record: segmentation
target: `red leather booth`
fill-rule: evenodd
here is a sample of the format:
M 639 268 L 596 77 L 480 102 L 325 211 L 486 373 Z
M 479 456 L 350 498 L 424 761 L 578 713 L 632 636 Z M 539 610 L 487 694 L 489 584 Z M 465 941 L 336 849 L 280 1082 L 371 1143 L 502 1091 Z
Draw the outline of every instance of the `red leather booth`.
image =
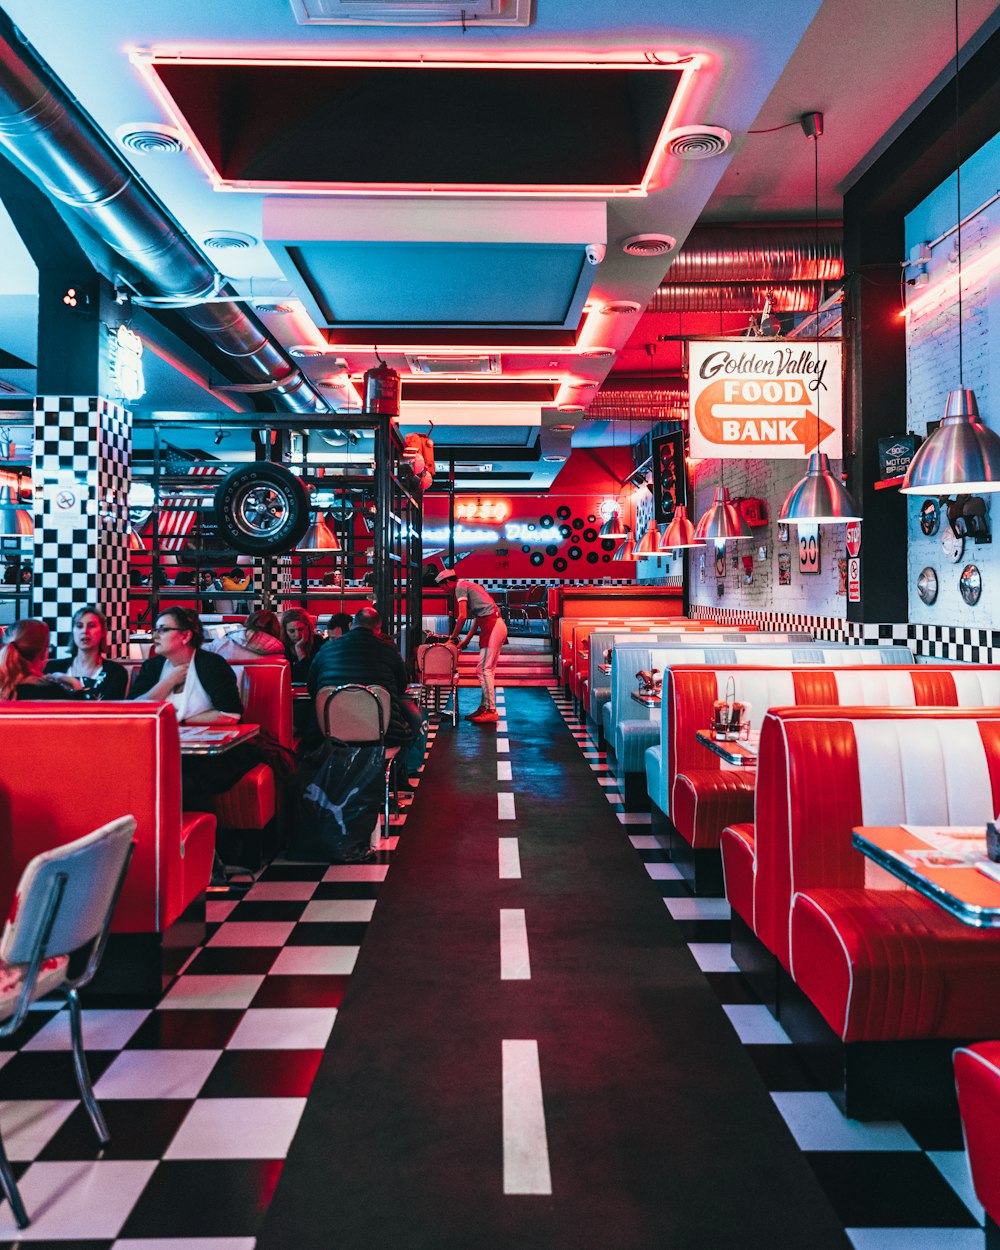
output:
M 835 1069 L 848 1114 L 861 1118 L 884 1113 L 888 1089 L 903 1070 L 912 1095 L 928 1100 L 943 1089 L 954 1106 L 949 1053 L 955 1042 L 1000 1036 L 1000 947 L 995 934 L 968 926 L 874 866 L 852 846 L 851 833 L 855 826 L 907 824 L 971 825 L 986 821 L 1000 807 L 1000 709 L 772 708 L 762 727 L 758 771 L 755 830 L 754 929 L 761 942 L 776 955 L 791 977 L 781 975 L 778 1008 L 783 1025 L 796 1041 L 813 1041 L 813 1054 L 839 1046 Z
M 0 901 L 6 915 L 15 885 L 28 861 L 39 851 L 60 845 L 127 813 L 136 817 L 136 850 L 112 920 L 112 934 L 163 935 L 204 891 L 210 879 L 217 819 L 210 814 L 181 811 L 180 750 L 174 709 L 168 704 L 60 703 L 41 701 L 0 705 Z M 149 945 L 159 953 L 159 942 Z M 113 941 L 106 960 L 113 956 Z
M 996 1250 L 1000 1245 L 1000 1112 L 1000 1041 L 989 1041 L 957 1049 L 954 1055 L 954 1073 L 970 1171 L 976 1195 L 987 1213 L 986 1250 Z

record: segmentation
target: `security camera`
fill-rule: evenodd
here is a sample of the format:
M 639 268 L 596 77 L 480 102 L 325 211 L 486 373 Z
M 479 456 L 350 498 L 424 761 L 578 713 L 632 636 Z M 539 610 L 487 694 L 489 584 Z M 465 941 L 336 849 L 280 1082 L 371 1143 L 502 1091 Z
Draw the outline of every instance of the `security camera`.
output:
M 594 265 L 599 265 L 603 260 L 606 253 L 606 246 L 603 244 L 591 244 L 586 246 L 585 252 L 587 263 Z

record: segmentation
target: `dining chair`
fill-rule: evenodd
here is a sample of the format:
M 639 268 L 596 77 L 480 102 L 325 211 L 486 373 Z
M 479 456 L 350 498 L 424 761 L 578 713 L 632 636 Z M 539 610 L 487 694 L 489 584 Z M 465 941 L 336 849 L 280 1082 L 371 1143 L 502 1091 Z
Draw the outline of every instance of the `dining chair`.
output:
M 93 978 L 105 949 L 111 918 L 131 860 L 136 820 L 126 815 L 83 837 L 37 855 L 26 865 L 17 888 L 11 913 L 0 936 L 0 1039 L 11 1035 L 22 1025 L 32 1003 L 51 993 L 65 996 L 68 1006 L 73 1064 L 81 1098 L 102 1146 L 111 1139 L 92 1085 L 83 1045 L 80 1004 L 77 991 Z M 30 1223 L 0 1136 L 0 1186 L 21 1229 Z
M 379 745 L 385 751 L 385 784 L 383 837 L 389 835 L 391 780 L 395 760 L 401 748 L 397 746 L 385 746 L 385 735 L 389 725 L 391 706 L 390 692 L 382 686 L 351 683 L 336 687 L 323 687 L 317 692 L 316 711 L 318 722 L 325 736 L 350 745 Z
M 423 689 L 424 705 L 427 706 L 427 690 L 435 690 L 435 711 L 440 715 L 440 693 L 442 689 L 451 689 L 451 715 L 453 727 L 457 727 L 459 714 L 458 657 L 457 649 L 452 645 L 444 643 L 429 643 L 418 648 L 417 656 L 418 674 Z

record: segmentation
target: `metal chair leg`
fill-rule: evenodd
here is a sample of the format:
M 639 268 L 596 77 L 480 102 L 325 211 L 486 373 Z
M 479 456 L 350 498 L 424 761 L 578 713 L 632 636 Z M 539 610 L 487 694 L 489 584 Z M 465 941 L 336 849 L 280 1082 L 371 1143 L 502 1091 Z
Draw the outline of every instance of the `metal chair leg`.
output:
M 76 990 L 68 990 L 66 994 L 69 1009 L 73 1062 L 77 1080 L 83 1102 L 101 1145 L 107 1144 L 111 1138 L 100 1107 L 94 1093 L 83 1046 L 80 1006 Z
M 452 719 L 453 729 L 457 729 L 459 721 L 459 687 L 457 681 L 453 684 L 452 699 Z
M 3 1145 L 2 1135 L 0 1135 L 0 1189 L 10 1205 L 18 1227 L 22 1229 L 27 1228 L 30 1222 L 18 1190 L 14 1176 Z

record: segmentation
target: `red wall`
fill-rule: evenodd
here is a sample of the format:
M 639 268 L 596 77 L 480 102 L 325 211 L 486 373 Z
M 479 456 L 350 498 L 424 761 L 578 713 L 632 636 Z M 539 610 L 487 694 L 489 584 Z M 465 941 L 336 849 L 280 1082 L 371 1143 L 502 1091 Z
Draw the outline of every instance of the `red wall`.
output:
M 483 545 L 465 544 L 456 536 L 456 557 L 468 552 L 459 564 L 463 576 L 490 578 L 598 579 L 603 577 L 635 578 L 635 564 L 631 561 L 613 562 L 611 558 L 616 544 L 596 537 L 602 521 L 598 509 L 602 500 L 619 497 L 623 504 L 622 521 L 634 527 L 629 488 L 620 494 L 620 482 L 634 468 L 630 448 L 575 449 L 547 494 L 521 494 L 485 489 L 479 493 L 463 492 L 456 495 L 456 503 L 481 500 L 504 501 L 511 509 L 505 523 L 466 520 L 457 523 L 472 531 L 492 530 L 500 535 L 500 541 Z M 424 531 L 447 529 L 448 496 L 435 493 L 424 496 Z M 424 547 L 425 561 L 440 565 L 447 562 L 447 539 L 432 541 L 425 536 Z M 536 528 L 519 537 L 506 538 L 504 526 L 512 524 Z M 549 542 L 539 543 L 534 536 L 541 528 L 558 529 Z

